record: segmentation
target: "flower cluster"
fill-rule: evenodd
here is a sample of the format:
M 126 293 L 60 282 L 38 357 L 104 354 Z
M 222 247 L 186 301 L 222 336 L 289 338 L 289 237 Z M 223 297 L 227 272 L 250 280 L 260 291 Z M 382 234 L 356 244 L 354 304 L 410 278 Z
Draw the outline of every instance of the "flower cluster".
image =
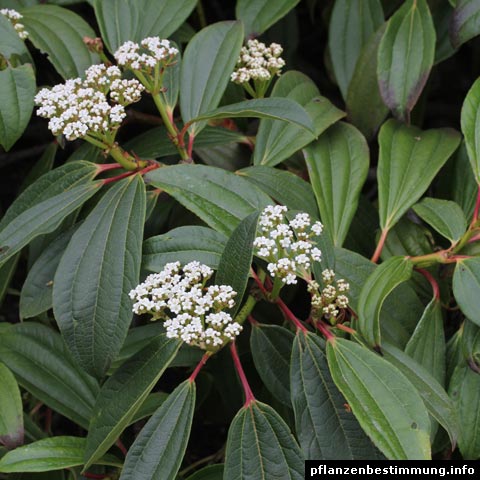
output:
M 107 67 L 103 65 L 93 65 L 86 70 L 84 80 L 77 78 L 68 80 L 63 84 L 59 84 L 50 89 L 41 89 L 35 97 L 35 103 L 40 107 L 37 111 L 38 115 L 50 119 L 48 126 L 54 135 L 64 134 L 68 141 L 84 137 L 89 133 L 100 137 L 118 128 L 126 115 L 125 106 L 132 103 L 139 101 L 144 87 L 136 80 L 122 80 L 119 68 L 115 66 Z M 110 104 L 109 99 L 115 103 L 114 105 Z
M 246 46 L 242 47 L 239 58 L 237 62 L 236 69 L 231 76 L 232 81 L 239 84 L 247 83 L 251 80 L 260 80 L 267 81 L 271 79 L 275 74 L 279 74 L 285 62 L 280 56 L 283 50 L 279 44 L 273 43 L 268 47 L 263 43 L 255 39 L 248 41 Z
M 208 267 L 195 261 L 189 263 L 182 268 L 179 262 L 168 263 L 160 273 L 155 273 L 148 276 L 145 281 L 130 292 L 130 298 L 134 301 L 133 312 L 137 314 L 151 313 L 153 320 L 161 319 L 165 320 L 166 333 L 169 338 L 178 338 L 190 345 L 194 345 L 207 350 L 215 350 L 232 340 L 242 331 L 242 326 L 233 320 L 231 316 L 222 310 L 234 307 L 236 292 L 228 285 L 217 285 L 205 286 L 214 271 Z
M 3 8 L 5 9 L 0 9 L 0 13 L 4 16 L 11 22 L 19 37 L 24 40 L 28 37 L 29 33 L 25 29 L 24 25 L 18 21 L 24 17 L 20 13 L 15 10 L 11 9 Z
M 171 45 L 170 41 L 156 37 L 149 37 L 142 40 L 140 44 L 132 41 L 128 41 L 121 45 L 114 54 L 116 60 L 118 65 L 129 68 L 133 70 L 149 72 L 158 65 L 165 67 L 172 63 L 173 59 L 178 53 L 178 49 Z
M 346 294 L 349 290 L 349 284 L 343 279 L 335 280 L 335 272 L 329 268 L 322 271 L 322 279 L 323 287 L 322 289 L 317 281 L 311 281 L 308 285 L 308 290 L 312 296 L 312 318 L 319 318 L 324 317 L 328 319 L 335 319 L 340 312 L 340 309 L 344 309 L 348 307 L 349 300 Z
M 321 261 L 321 251 L 313 245 L 313 237 L 321 234 L 323 227 L 319 221 L 312 223 L 310 216 L 306 213 L 299 213 L 287 224 L 285 217 L 287 207 L 278 205 L 266 207 L 260 216 L 259 223 L 261 234 L 254 239 L 254 246 L 258 256 L 268 261 L 268 271 L 272 277 L 279 278 L 286 284 L 297 284 L 297 276 L 303 276 L 310 267 L 313 261 Z

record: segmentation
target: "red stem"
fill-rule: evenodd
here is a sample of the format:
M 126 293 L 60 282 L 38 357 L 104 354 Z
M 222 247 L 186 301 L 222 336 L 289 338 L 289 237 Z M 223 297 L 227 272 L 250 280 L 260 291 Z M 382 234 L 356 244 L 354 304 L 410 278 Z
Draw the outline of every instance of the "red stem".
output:
M 103 180 L 103 185 L 105 185 L 131 176 L 137 174 L 143 175 L 152 170 L 159 168 L 160 166 L 158 163 L 154 162 L 148 166 L 140 170 L 137 170 L 126 172 L 117 176 L 109 178 Z
M 477 233 L 477 234 L 471 237 L 468 241 L 468 243 L 473 243 L 479 240 L 480 240 L 480 233 Z
M 280 298 L 277 298 L 276 302 L 277 304 L 288 319 L 296 326 L 297 330 L 301 330 L 302 332 L 306 332 L 308 331 L 305 327 L 300 321 Z
M 381 253 L 383 248 L 388 234 L 388 229 L 383 229 L 380 238 L 374 253 L 371 259 L 372 263 L 377 263 L 380 258 Z
M 259 325 L 259 322 L 251 315 L 250 315 L 247 317 L 249 321 L 252 325 Z
M 480 210 L 480 185 L 478 185 L 477 197 L 473 214 L 471 225 L 475 224 L 478 219 Z
M 194 382 L 198 374 L 207 361 L 210 357 L 211 353 L 207 352 L 202 357 L 200 361 L 197 365 L 189 378 L 190 383 Z
M 267 291 L 265 287 L 261 281 L 258 277 L 256 273 L 253 269 L 250 269 L 251 273 L 254 280 L 257 284 L 261 291 L 265 296 L 268 296 L 269 292 Z
M 107 164 L 101 164 L 97 165 L 97 169 L 98 173 L 101 173 L 110 170 L 114 169 L 123 168 L 119 163 L 111 163 Z
M 122 441 L 119 439 L 118 438 L 115 444 L 120 449 L 124 456 L 126 456 L 128 452 Z
M 193 147 L 194 142 L 195 138 L 195 136 L 191 135 L 189 135 L 188 145 L 187 150 L 187 152 L 190 158 L 192 157 Z
M 326 337 L 327 341 L 330 341 L 334 339 L 336 337 L 327 329 L 329 328 L 320 321 L 318 322 L 316 322 L 316 326 L 321 333 Z
M 230 345 L 230 349 L 235 368 L 240 378 L 245 395 L 245 400 L 244 407 L 246 407 L 256 400 L 252 392 L 245 374 L 240 361 L 236 347 L 235 340 Z
M 439 286 L 436 280 L 430 272 L 426 270 L 421 268 L 417 268 L 416 270 L 420 273 L 427 279 L 430 284 L 432 288 L 434 297 L 436 300 L 440 299 L 440 293 Z
M 353 329 L 340 323 L 336 323 L 338 324 L 335 324 L 335 327 L 348 333 L 352 335 L 356 333 L 357 332 Z

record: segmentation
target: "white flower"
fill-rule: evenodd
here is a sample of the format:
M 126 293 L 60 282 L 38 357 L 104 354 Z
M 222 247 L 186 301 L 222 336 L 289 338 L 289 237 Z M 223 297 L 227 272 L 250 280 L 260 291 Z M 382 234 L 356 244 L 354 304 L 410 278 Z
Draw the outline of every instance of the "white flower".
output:
M 28 37 L 29 33 L 25 29 L 24 25 L 18 21 L 24 17 L 20 13 L 15 10 L 11 9 L 3 8 L 5 9 L 0 9 L 0 13 L 8 19 L 12 24 L 19 37 L 24 40 Z
M 341 309 L 346 309 L 349 303 L 349 299 L 345 294 L 349 289 L 349 284 L 343 279 L 335 280 L 335 272 L 331 269 L 324 269 L 322 272 L 323 289 L 316 281 L 309 282 L 308 289 L 312 296 L 311 302 L 312 306 L 312 317 L 324 316 L 328 319 L 335 319 L 338 315 Z M 341 294 L 338 292 L 344 292 Z

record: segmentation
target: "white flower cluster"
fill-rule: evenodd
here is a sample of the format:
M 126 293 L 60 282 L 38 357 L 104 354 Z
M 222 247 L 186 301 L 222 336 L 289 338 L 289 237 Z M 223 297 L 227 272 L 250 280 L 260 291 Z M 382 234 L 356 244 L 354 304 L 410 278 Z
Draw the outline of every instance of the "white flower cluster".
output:
M 321 251 L 313 245 L 312 237 L 322 234 L 323 225 L 317 221 L 312 224 L 310 216 L 306 213 L 299 213 L 290 222 L 286 223 L 285 216 L 288 207 L 277 205 L 265 207 L 258 222 L 262 234 L 254 239 L 254 245 L 258 256 L 268 261 L 268 270 L 271 276 L 281 278 L 284 284 L 297 284 L 297 277 L 309 269 L 313 261 L 321 261 Z
M 312 303 L 312 316 L 316 318 L 325 316 L 328 319 L 337 317 L 341 309 L 348 308 L 349 300 L 346 294 L 349 290 L 350 286 L 344 279 L 335 280 L 335 272 L 330 269 L 325 269 L 322 273 L 323 288 L 321 288 L 318 282 L 314 281 L 309 282 L 308 289 L 312 296 L 311 305 Z
M 242 331 L 242 326 L 233 320 L 231 316 L 222 310 L 234 307 L 236 292 L 228 285 L 213 285 L 206 287 L 206 283 L 213 274 L 213 270 L 199 262 L 193 261 L 182 267 L 179 262 L 168 263 L 160 273 L 155 273 L 148 276 L 145 281 L 130 292 L 130 298 L 134 301 L 133 312 L 137 314 L 147 313 L 152 315 L 154 320 L 161 319 L 165 320 L 166 333 L 169 338 L 178 338 L 190 345 L 194 345 L 207 350 L 215 350 L 232 340 Z
M 38 115 L 50 119 L 48 126 L 54 135 L 64 134 L 68 141 L 83 137 L 90 132 L 102 135 L 118 128 L 126 115 L 125 106 L 132 103 L 139 101 L 144 87 L 136 80 L 121 80 L 121 70 L 114 66 L 108 67 L 104 65 L 93 65 L 86 70 L 84 80 L 77 78 L 68 80 L 63 84 L 59 84 L 50 89 L 41 89 L 35 97 L 35 103 L 40 107 L 37 111 Z M 108 93 L 115 104 L 111 105 L 108 100 Z
M 248 82 L 252 79 L 255 80 L 262 80 L 267 81 L 271 79 L 273 75 L 278 74 L 286 62 L 280 56 L 283 50 L 279 44 L 273 43 L 268 47 L 263 43 L 255 39 L 249 40 L 246 46 L 242 47 L 239 58 L 237 62 L 236 69 L 231 76 L 231 80 L 236 83 L 240 84 Z
M 130 68 L 133 70 L 146 71 L 150 72 L 159 62 L 164 66 L 168 66 L 178 53 L 178 49 L 171 45 L 168 40 L 157 37 L 149 37 L 142 40 L 139 44 L 132 41 L 128 41 L 121 45 L 114 54 L 115 59 L 119 65 Z
M 5 9 L 0 9 L 0 13 L 4 16 L 11 22 L 19 37 L 24 40 L 28 37 L 29 33 L 25 29 L 24 25 L 18 21 L 24 17 L 20 13 L 15 10 L 11 9 L 3 8 Z

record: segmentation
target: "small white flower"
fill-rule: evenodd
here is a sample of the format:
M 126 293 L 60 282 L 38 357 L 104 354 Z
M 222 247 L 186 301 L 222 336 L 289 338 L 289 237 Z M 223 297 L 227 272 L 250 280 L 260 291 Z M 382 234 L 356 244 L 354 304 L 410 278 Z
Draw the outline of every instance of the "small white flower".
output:
M 28 37 L 29 33 L 25 29 L 24 25 L 18 21 L 24 17 L 20 13 L 15 10 L 11 9 L 3 8 L 5 9 L 0 9 L 0 13 L 4 16 L 10 21 L 18 35 L 23 41 Z

